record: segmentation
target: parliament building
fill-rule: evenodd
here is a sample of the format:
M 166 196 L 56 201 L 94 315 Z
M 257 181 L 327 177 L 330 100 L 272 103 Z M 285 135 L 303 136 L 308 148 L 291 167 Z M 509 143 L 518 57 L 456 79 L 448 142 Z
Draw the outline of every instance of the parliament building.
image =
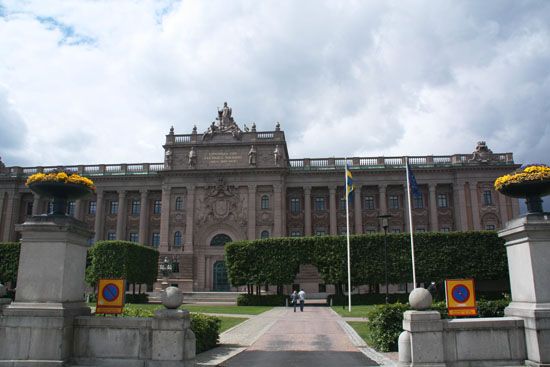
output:
M 308 236 L 341 235 L 346 233 L 346 217 L 344 191 L 345 158 L 290 158 L 284 134 L 277 122 L 273 131 L 256 131 L 256 125 L 240 127 L 233 118 L 231 108 L 225 104 L 207 130 L 200 134 L 194 126 L 190 134 L 176 134 L 172 127 L 164 141 L 164 161 L 159 163 L 137 163 L 36 167 L 7 166 L 0 161 L 0 242 L 15 241 L 21 237 L 14 227 L 29 216 L 48 213 L 49 199 L 36 196 L 25 186 L 26 177 L 34 173 L 60 170 L 77 173 L 93 179 L 97 187 L 93 195 L 69 203 L 68 213 L 86 223 L 95 234 L 90 242 L 101 240 L 127 240 L 158 248 L 161 260 L 167 257 L 174 267 L 169 282 L 187 291 L 217 291 L 234 290 L 228 282 L 224 261 L 224 244 L 229 241 L 287 236 Z M 416 178 L 421 195 L 411 198 L 414 232 L 437 231 L 499 230 L 510 219 L 519 214 L 518 201 L 502 195 L 494 190 L 493 183 L 496 178 L 517 168 L 512 153 L 493 153 L 484 142 L 479 142 L 472 153 L 441 156 L 410 156 L 408 160 Z M 354 178 L 355 194 L 350 205 L 350 233 L 357 234 L 382 231 L 379 215 L 390 214 L 388 232 L 409 232 L 405 167 L 406 157 L 380 157 L 354 157 L 346 159 Z M 314 268 L 302 267 L 295 283 L 307 284 L 310 290 L 322 292 L 325 288 Z

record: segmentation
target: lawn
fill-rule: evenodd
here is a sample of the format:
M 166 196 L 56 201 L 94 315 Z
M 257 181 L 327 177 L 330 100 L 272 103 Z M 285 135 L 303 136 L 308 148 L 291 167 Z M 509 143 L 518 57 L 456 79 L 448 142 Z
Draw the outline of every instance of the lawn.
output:
M 214 305 L 206 305 L 184 304 L 180 308 L 196 313 L 208 313 L 231 314 L 236 314 L 257 315 L 273 308 L 272 306 L 246 306 Z M 152 311 L 164 307 L 160 304 L 132 304 L 133 307 L 139 308 Z M 95 307 L 97 305 L 94 303 L 90 303 L 89 306 Z
M 368 333 L 367 324 L 366 322 L 348 322 L 348 323 L 359 335 L 363 340 L 367 341 L 367 337 Z
M 223 317 L 217 316 L 221 321 L 221 326 L 219 332 L 220 334 L 236 325 L 237 325 L 249 319 L 245 318 L 229 317 Z
M 352 305 L 352 309 L 350 313 L 348 310 L 348 306 L 332 306 L 332 309 L 340 315 L 340 316 L 345 317 L 366 317 L 366 313 L 370 310 L 376 306 L 374 305 Z

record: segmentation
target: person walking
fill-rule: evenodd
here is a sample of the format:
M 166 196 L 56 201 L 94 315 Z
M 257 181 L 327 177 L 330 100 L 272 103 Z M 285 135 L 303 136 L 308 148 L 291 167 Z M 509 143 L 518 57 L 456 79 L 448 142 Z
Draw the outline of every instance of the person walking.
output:
M 296 307 L 298 299 L 298 295 L 295 289 L 292 294 L 290 296 L 290 300 L 292 305 L 294 309 L 294 312 L 296 312 Z
M 298 291 L 298 296 L 300 304 L 300 311 L 303 312 L 305 300 L 306 294 L 302 288 L 299 293 Z

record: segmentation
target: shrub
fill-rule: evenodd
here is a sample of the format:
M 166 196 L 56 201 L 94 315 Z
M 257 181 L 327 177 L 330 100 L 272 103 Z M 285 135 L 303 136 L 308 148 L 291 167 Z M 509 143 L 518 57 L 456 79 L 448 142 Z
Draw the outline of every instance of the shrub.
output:
M 136 294 L 127 294 L 129 293 L 125 294 L 125 303 L 134 304 L 147 304 L 148 302 L 148 295 L 144 293 Z
M 195 335 L 196 339 L 196 355 L 217 346 L 219 335 L 219 331 L 221 324 L 221 320 L 217 317 L 200 314 L 191 314 L 191 328 Z
M 289 299 L 289 296 L 285 295 L 260 295 L 244 294 L 240 294 L 237 299 L 237 305 L 240 306 L 285 306 L 285 299 Z
M 20 252 L 20 243 L 5 242 L 7 243 L 0 243 L 0 283 L 6 284 L 8 281 L 13 283 L 16 281 L 18 269 Z
M 368 331 L 366 340 L 368 344 L 377 350 L 383 352 L 396 351 L 398 338 L 403 329 L 402 330 L 403 313 L 410 308 L 408 304 L 397 303 L 393 304 L 376 305 L 372 310 L 367 312 L 368 321 L 367 326 Z
M 477 301 L 478 311 L 479 317 L 504 317 L 504 309 L 509 305 L 510 301 L 509 299 L 489 300 L 481 299 Z
M 379 293 L 369 293 L 365 294 L 352 294 L 351 300 L 352 305 L 372 305 L 385 303 L 385 294 Z M 348 295 L 336 295 L 332 294 L 327 296 L 327 304 L 331 305 L 329 304 L 332 299 L 332 306 L 348 306 Z M 388 299 L 389 303 L 394 303 L 398 302 L 405 303 L 408 301 L 408 294 L 389 294 Z

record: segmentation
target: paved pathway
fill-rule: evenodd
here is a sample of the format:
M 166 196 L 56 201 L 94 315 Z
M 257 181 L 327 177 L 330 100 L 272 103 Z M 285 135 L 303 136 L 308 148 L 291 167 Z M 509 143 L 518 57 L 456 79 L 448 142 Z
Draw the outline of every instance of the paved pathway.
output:
M 223 334 L 220 338 L 221 344 L 230 344 L 225 351 L 234 356 L 222 362 L 223 349 L 217 348 L 211 351 L 212 355 L 208 356 L 199 355 L 198 364 L 203 365 L 230 367 L 238 367 L 259 366 L 265 367 L 276 366 L 313 366 L 317 367 L 330 366 L 346 367 L 365 366 L 374 366 L 378 365 L 358 349 L 357 340 L 350 339 L 350 333 L 346 323 L 333 311 L 325 307 L 306 307 L 304 312 L 293 312 L 292 308 L 275 308 L 247 321 Z M 208 358 L 211 362 L 205 363 Z

